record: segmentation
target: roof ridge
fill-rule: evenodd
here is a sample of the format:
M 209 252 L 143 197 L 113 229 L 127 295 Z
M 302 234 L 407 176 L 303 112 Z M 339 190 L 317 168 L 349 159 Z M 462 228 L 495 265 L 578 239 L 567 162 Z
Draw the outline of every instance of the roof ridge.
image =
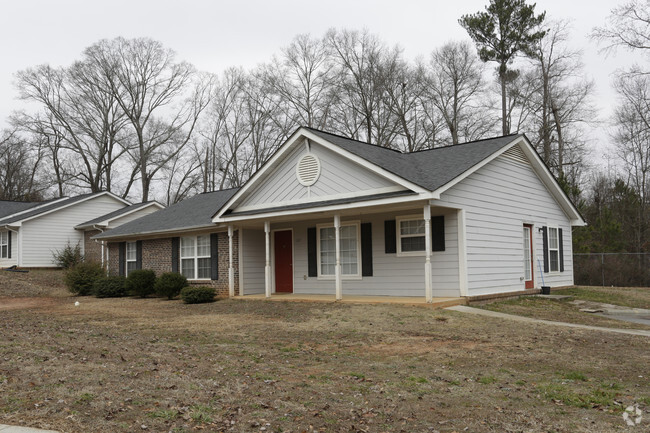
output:
M 382 146 L 378 144 L 370 143 L 338 134 L 325 131 L 310 127 L 304 126 L 303 128 L 340 138 L 351 141 L 361 144 L 387 150 L 398 153 L 398 154 L 403 155 L 408 154 L 403 152 L 398 149 L 395 149 L 390 147 Z
M 409 155 L 413 154 L 437 150 L 453 148 L 469 144 L 474 144 L 485 141 L 495 140 L 503 138 L 510 137 L 522 136 L 525 134 L 519 133 L 509 134 L 500 136 L 484 138 L 470 141 L 461 143 L 447 145 L 445 146 L 441 146 L 429 149 L 423 149 L 411 152 L 405 153 L 405 155 Z

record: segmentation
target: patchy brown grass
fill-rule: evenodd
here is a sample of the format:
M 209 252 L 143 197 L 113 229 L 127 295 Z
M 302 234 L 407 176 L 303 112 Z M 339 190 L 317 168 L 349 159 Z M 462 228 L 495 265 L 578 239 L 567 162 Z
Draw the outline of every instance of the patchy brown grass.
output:
M 503 301 L 482 305 L 481 307 L 489 310 L 539 319 L 588 325 L 612 328 L 633 329 L 650 329 L 650 326 L 618 320 L 580 311 L 584 306 L 573 305 L 570 300 L 554 300 L 538 297 L 522 297 L 520 298 Z
M 630 404 L 650 405 L 650 355 L 647 338 L 541 326 L 411 306 L 265 302 L 227 300 L 199 306 L 157 299 L 101 299 L 45 296 L 19 308 L 0 310 L 0 423 L 50 428 L 66 432 L 190 432 L 194 431 L 339 432 L 551 432 L 627 432 L 620 410 Z M 650 415 L 646 411 L 639 431 L 649 427 Z
M 588 301 L 611 304 L 635 308 L 650 309 L 650 288 L 634 287 L 601 287 L 592 286 L 588 287 L 580 287 L 570 288 L 554 291 L 553 294 L 570 295 L 577 299 Z

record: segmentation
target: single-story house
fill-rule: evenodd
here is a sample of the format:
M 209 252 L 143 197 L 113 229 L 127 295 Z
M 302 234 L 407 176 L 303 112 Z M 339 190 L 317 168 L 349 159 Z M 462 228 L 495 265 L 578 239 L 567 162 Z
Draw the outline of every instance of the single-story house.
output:
M 125 275 L 130 269 L 151 268 L 158 272 L 177 271 L 187 276 L 194 284 L 214 284 L 221 294 L 236 295 L 293 293 L 302 294 L 329 294 L 340 300 L 345 294 L 424 297 L 429 302 L 434 297 L 474 296 L 518 292 L 547 285 L 552 287 L 573 285 L 572 228 L 586 223 L 523 133 L 410 153 L 405 153 L 309 128 L 299 128 L 242 188 L 203 194 L 94 237 L 109 244 L 109 272 Z
M 135 205 L 109 192 L 104 191 L 71 197 L 65 197 L 42 202 L 26 202 L 0 201 L 0 267 L 18 266 L 23 268 L 36 267 L 54 267 L 53 253 L 64 249 L 67 245 L 74 246 L 79 245 L 83 254 L 88 254 L 87 259 L 100 261 L 101 257 L 101 249 L 98 243 L 90 240 L 90 236 L 135 218 L 138 218 L 161 208 L 160 204 L 154 202 Z

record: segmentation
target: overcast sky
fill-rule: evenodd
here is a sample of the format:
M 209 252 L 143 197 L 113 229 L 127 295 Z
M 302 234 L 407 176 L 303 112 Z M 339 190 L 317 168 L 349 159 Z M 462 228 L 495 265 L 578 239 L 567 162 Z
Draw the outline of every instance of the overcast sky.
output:
M 178 58 L 190 62 L 201 70 L 218 73 L 231 66 L 250 68 L 267 61 L 298 33 L 308 33 L 320 37 L 330 28 L 366 29 L 378 35 L 390 45 L 397 44 L 402 47 L 406 60 L 428 55 L 432 50 L 450 40 L 470 39 L 457 22 L 460 15 L 482 11 L 489 0 L 430 1 L 400 0 L 385 1 L 333 0 L 319 1 L 267 0 L 214 1 L 202 0 L 112 0 L 107 2 L 62 0 L 7 0 L 2 2 L 2 24 L 0 28 L 0 127 L 7 126 L 6 118 L 12 111 L 22 107 L 13 84 L 15 71 L 45 63 L 55 66 L 66 66 L 80 57 L 84 48 L 101 39 L 117 37 L 152 37 L 177 52 Z M 587 37 L 593 28 L 603 24 L 611 9 L 622 2 L 609 0 L 538 0 L 536 12 L 547 11 L 547 17 L 573 20 L 571 46 L 584 50 L 584 61 L 587 73 L 596 83 L 596 98 L 602 120 L 607 120 L 615 101 L 611 86 L 611 72 L 632 62 L 630 53 L 621 53 L 608 57 L 598 54 L 598 46 Z M 599 142 L 598 153 L 604 152 L 607 136 L 604 129 L 594 130 L 594 139 Z

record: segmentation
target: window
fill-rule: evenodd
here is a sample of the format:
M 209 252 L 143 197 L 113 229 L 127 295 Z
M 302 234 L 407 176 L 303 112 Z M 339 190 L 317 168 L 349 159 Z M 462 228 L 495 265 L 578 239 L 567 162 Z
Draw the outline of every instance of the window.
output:
M 359 223 L 341 225 L 340 230 L 340 244 L 341 276 L 356 277 L 360 276 L 360 268 Z M 336 261 L 336 247 L 335 228 L 332 226 L 318 226 L 318 252 L 319 262 L 318 277 L 331 277 L 335 276 Z
M 181 272 L 187 279 L 209 279 L 211 276 L 211 266 L 210 235 L 203 235 L 194 237 L 185 237 L 181 238 L 180 243 Z
M 426 250 L 425 235 L 425 224 L 424 219 L 397 219 L 398 241 L 398 254 L 407 255 L 419 255 Z
M 554 227 L 548 227 L 548 243 L 549 259 L 549 263 L 550 271 L 555 272 L 559 271 L 559 245 L 558 228 Z
M 137 242 L 126 242 L 126 276 L 132 271 L 137 269 Z
M 4 259 L 9 258 L 9 246 L 8 242 L 9 234 L 7 231 L 2 231 L 4 232 L 0 232 L 0 258 Z

